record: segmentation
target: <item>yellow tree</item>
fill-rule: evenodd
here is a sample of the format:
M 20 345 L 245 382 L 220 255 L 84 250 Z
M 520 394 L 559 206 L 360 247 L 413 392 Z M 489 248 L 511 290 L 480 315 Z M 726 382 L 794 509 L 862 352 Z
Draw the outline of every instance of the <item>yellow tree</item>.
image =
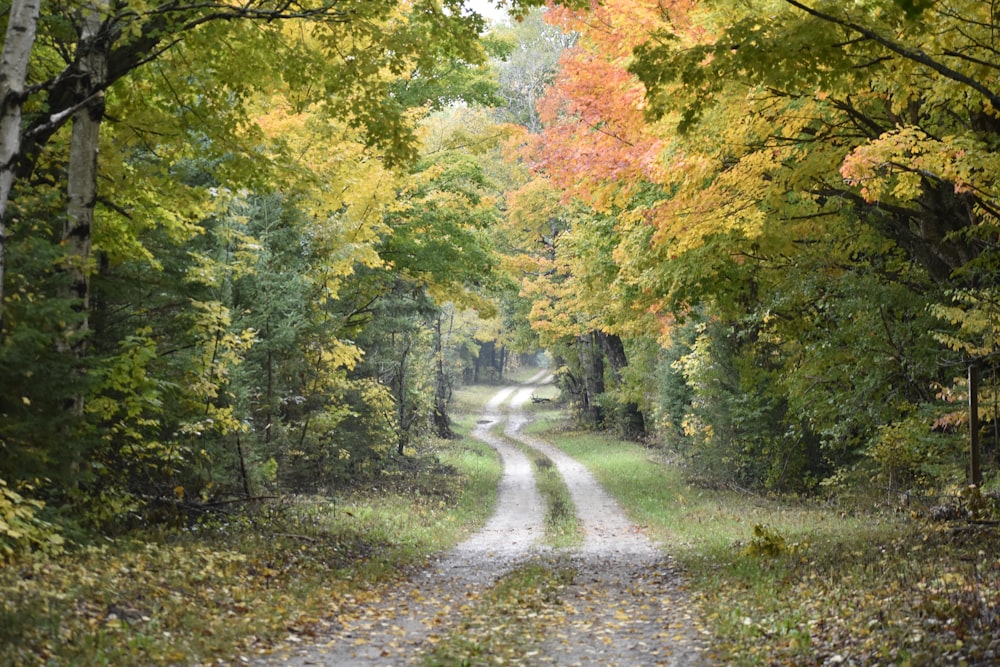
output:
M 996 273 L 991 241 L 996 229 L 994 180 L 987 166 L 995 160 L 993 75 L 996 59 L 987 44 L 995 21 L 983 3 L 918 4 L 892 3 L 789 2 L 717 3 L 699 12 L 705 37 L 692 46 L 670 24 L 639 49 L 633 69 L 648 87 L 651 112 L 676 126 L 672 194 L 647 212 L 657 227 L 656 243 L 678 258 L 669 286 L 676 298 L 691 297 L 726 304 L 735 316 L 752 310 L 756 340 L 766 335 L 796 362 L 786 365 L 781 382 L 818 427 L 845 443 L 874 438 L 878 426 L 904 418 L 931 423 L 912 405 L 930 402 L 931 396 L 919 388 L 945 379 L 933 361 L 933 340 L 908 325 L 911 320 L 925 322 L 926 304 L 942 298 L 941 289 L 991 289 Z M 853 396 L 867 395 L 866 405 L 889 406 L 881 411 L 852 410 L 849 418 L 825 412 L 806 396 L 818 386 L 834 395 L 845 378 Z M 871 384 L 840 376 L 834 368 L 854 366 L 885 371 Z M 807 343 L 821 328 L 829 334 L 824 347 Z M 858 343 L 830 344 L 850 330 Z M 854 290 L 867 290 L 867 302 L 881 304 L 875 313 Z M 833 424 L 838 421 L 856 425 L 851 436 Z M 868 321 L 866 340 L 882 340 L 877 346 L 860 342 Z M 798 316 L 788 298 L 803 299 Z M 834 352 L 852 347 L 857 354 Z
M 352 268 L 380 263 L 370 246 L 380 231 L 381 193 L 394 191 L 386 166 L 401 165 L 416 155 L 415 109 L 437 103 L 439 90 L 411 86 L 442 59 L 459 69 L 484 61 L 477 37 L 484 24 L 455 1 L 376 2 L 344 0 L 298 4 L 259 2 L 230 4 L 79 2 L 42 2 L 38 37 L 32 51 L 17 150 L 4 161 L 15 178 L 0 249 L 6 267 L 0 354 L 0 410 L 5 416 L 0 435 L 6 444 L 4 469 L 58 478 L 57 461 L 77 464 L 118 437 L 116 457 L 144 438 L 156 450 L 174 435 L 174 418 L 186 421 L 190 435 L 238 428 L 227 387 L 232 370 L 251 348 L 255 334 L 238 323 L 242 313 L 229 309 L 225 286 L 251 273 L 261 250 L 253 236 L 232 231 L 219 256 L 205 249 L 221 217 L 240 218 L 238 208 L 255 195 L 267 196 L 286 188 L 310 218 L 301 231 L 326 260 L 314 275 L 317 311 L 339 296 Z M 328 368 L 343 372 L 355 353 L 332 338 L 320 352 Z M 85 419 L 65 415 L 65 397 L 97 398 Z M 176 415 L 163 406 L 167 394 L 180 400 L 178 388 L 196 388 Z M 148 327 L 152 315 L 158 324 L 185 322 L 184 330 Z M 57 384 L 38 384 L 37 377 L 65 379 Z M 54 457 L 52 448 L 65 441 L 67 449 Z M 73 349 L 61 359 L 53 350 Z M 80 437 L 65 437 L 76 426 Z

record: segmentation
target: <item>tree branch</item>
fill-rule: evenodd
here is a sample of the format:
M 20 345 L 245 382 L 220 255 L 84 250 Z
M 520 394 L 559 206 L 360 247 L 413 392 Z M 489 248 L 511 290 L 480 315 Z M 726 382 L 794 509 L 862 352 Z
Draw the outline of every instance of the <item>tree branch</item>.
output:
M 910 49 L 863 26 L 814 9 L 797 0 L 785 0 L 785 2 L 821 20 L 852 30 L 877 43 L 904 58 L 926 66 L 947 78 L 967 86 L 983 95 L 992 105 L 996 109 L 1000 110 L 1000 96 L 984 85 L 968 76 L 937 61 L 921 50 Z

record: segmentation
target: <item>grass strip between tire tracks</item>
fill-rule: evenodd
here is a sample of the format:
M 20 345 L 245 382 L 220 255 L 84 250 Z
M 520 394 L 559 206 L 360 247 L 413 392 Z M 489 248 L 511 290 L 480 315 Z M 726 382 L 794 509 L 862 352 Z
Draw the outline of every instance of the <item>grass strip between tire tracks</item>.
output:
M 523 665 L 536 664 L 537 647 L 553 627 L 558 627 L 567 614 L 560 596 L 564 588 L 571 583 L 575 575 L 575 571 L 557 557 L 536 559 L 519 567 L 501 579 L 488 590 L 477 603 L 436 645 L 423 659 L 424 667 L 487 667 L 493 665 Z
M 568 487 L 552 461 L 543 453 L 528 447 L 522 447 L 531 460 L 536 472 L 536 485 L 546 504 L 545 531 L 546 529 L 545 544 L 555 548 L 568 548 L 581 545 L 583 538 L 583 534 Z

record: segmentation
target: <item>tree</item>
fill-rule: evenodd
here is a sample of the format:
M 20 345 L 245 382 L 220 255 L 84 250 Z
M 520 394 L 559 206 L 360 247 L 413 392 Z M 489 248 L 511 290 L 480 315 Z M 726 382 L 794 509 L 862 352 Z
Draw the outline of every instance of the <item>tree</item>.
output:
M 543 128 L 537 106 L 546 89 L 554 80 L 560 58 L 566 49 L 570 48 L 576 40 L 575 34 L 565 32 L 544 21 L 542 10 L 535 10 L 508 28 L 497 28 L 493 30 L 491 37 L 514 44 L 500 57 L 494 59 L 502 101 L 497 107 L 502 121 L 514 123 L 525 128 L 531 133 L 538 133 Z
M 635 45 L 648 37 L 642 27 L 664 11 L 647 3 L 622 3 L 585 12 L 557 8 L 546 14 L 549 21 L 579 35 L 572 48 L 565 52 L 553 84 L 539 101 L 540 132 L 524 135 L 520 156 L 537 180 L 537 188 L 525 187 L 512 200 L 511 222 L 527 231 L 534 228 L 543 244 L 549 244 L 550 256 L 537 255 L 538 267 L 526 275 L 523 294 L 535 300 L 531 315 L 532 324 L 549 344 L 569 345 L 576 351 L 562 358 L 579 357 L 567 369 L 567 391 L 579 395 L 588 423 L 604 423 L 604 412 L 615 412 L 614 422 L 630 437 L 639 437 L 646 431 L 640 405 L 647 402 L 641 381 L 625 372 L 629 362 L 623 335 L 641 336 L 657 329 L 638 305 L 634 287 L 627 282 L 622 267 L 629 263 L 618 247 L 638 224 L 626 215 L 634 199 L 647 199 L 651 184 L 660 178 L 658 155 L 664 145 L 646 124 L 642 109 L 642 87 L 625 66 Z M 549 205 L 527 198 L 529 192 L 555 192 L 555 207 L 566 210 L 548 215 Z M 537 223 L 523 226 L 519 218 L 536 217 Z M 530 271 L 525 261 L 533 253 L 524 253 L 520 268 Z M 607 367 L 608 379 L 593 375 Z M 551 229 L 544 229 L 546 214 Z M 562 218 L 561 227 L 550 224 Z
M 439 434 L 447 438 L 451 433 L 446 411 L 448 379 L 444 369 L 443 353 L 442 308 L 473 309 L 486 318 L 496 311 L 489 293 L 498 280 L 496 254 L 487 233 L 496 220 L 497 211 L 491 185 L 469 147 L 489 145 L 490 127 L 478 128 L 477 112 L 458 108 L 430 117 L 425 127 L 425 158 L 417 163 L 398 194 L 397 203 L 386 215 L 388 229 L 379 246 L 379 254 L 387 263 L 374 308 L 387 310 L 372 318 L 372 329 L 380 333 L 368 344 L 393 348 L 380 353 L 372 348 L 368 364 L 380 364 L 382 381 L 393 387 L 397 405 L 398 451 L 402 453 L 419 418 L 432 417 Z M 423 405 L 420 396 L 434 396 L 432 406 Z M 487 139 L 476 130 L 485 130 Z M 432 376 L 424 369 L 433 368 Z
M 439 55 L 446 53 L 453 61 L 482 59 L 476 38 L 482 21 L 455 11 L 461 3 L 451 2 L 447 11 L 435 3 L 418 2 L 408 14 L 394 2 L 356 2 L 344 0 L 299 9 L 263 0 L 236 7 L 182 3 L 160 8 L 86 3 L 64 16 L 76 24 L 76 41 L 67 41 L 62 23 L 44 22 L 43 40 L 53 57 L 40 69 L 42 79 L 32 82 L 31 95 L 9 107 L 11 120 L 23 104 L 38 108 L 21 133 L 24 141 L 4 141 L 10 155 L 4 164 L 14 167 L 19 178 L 30 178 L 45 148 L 63 124 L 72 119 L 73 132 L 67 165 L 67 224 L 62 237 L 69 253 L 66 266 L 72 277 L 71 293 L 80 300 L 80 311 L 86 311 L 94 210 L 97 201 L 98 145 L 109 89 L 139 68 L 158 59 L 214 25 L 258 22 L 265 37 L 274 37 L 269 46 L 290 57 L 304 54 L 279 26 L 292 20 L 312 25 L 314 53 L 323 53 L 322 59 L 311 56 L 307 60 L 323 69 L 324 89 L 308 88 L 311 82 L 287 78 L 303 92 L 320 95 L 327 113 L 347 116 L 351 125 L 365 131 L 370 144 L 380 148 L 389 162 L 399 163 L 414 156 L 414 138 L 404 119 L 407 107 L 389 91 L 394 82 L 383 74 L 387 71 L 398 77 L 417 69 L 431 70 Z M 19 12 L 10 28 L 15 34 L 28 36 L 26 49 L 17 40 L 9 42 L 10 65 L 17 54 L 26 68 L 31 36 Z M 86 336 L 86 317 L 79 322 L 76 339 Z M 11 70 L 10 82 L 18 98 L 17 71 Z M 247 88 L 232 84 L 225 86 L 242 97 Z M 8 185 L 4 185 L 3 201 L 6 206 Z M 64 59 L 62 68 L 50 66 Z M 411 93 L 411 102 L 423 102 Z
M 926 146 L 903 130 L 892 155 L 858 150 L 915 113 L 939 125 L 927 136 L 948 136 L 949 117 L 926 102 L 909 109 L 910 92 L 925 89 L 922 79 L 878 36 L 923 33 L 899 22 L 920 18 L 888 8 L 850 8 L 823 2 L 821 8 L 855 27 L 887 26 L 856 41 L 793 6 L 774 20 L 762 20 L 771 7 L 718 3 L 692 11 L 688 5 L 620 2 L 588 12 L 554 11 L 550 16 L 581 34 L 542 105 L 544 127 L 520 155 L 534 171 L 535 187 L 558 191 L 555 216 L 539 201 L 513 196 L 509 223 L 521 216 L 564 222 L 550 234 L 549 254 L 522 252 L 514 265 L 525 273 L 522 293 L 535 302 L 531 318 L 541 338 L 556 347 L 594 329 L 607 336 L 606 362 L 616 360 L 619 340 L 627 363 L 607 364 L 618 395 L 604 405 L 642 405 L 649 414 L 664 414 L 648 391 L 649 375 L 632 372 L 626 352 L 648 355 L 653 340 L 681 339 L 673 360 L 692 360 L 686 380 L 670 369 L 670 382 L 686 384 L 660 396 L 704 425 L 719 460 L 738 463 L 720 474 L 749 485 L 806 488 L 838 465 L 848 465 L 879 442 L 884 426 L 915 418 L 935 397 L 924 388 L 946 380 L 926 307 L 944 296 L 940 286 L 957 266 L 956 280 L 991 280 L 979 234 L 968 238 L 952 220 L 962 206 L 978 215 L 990 207 L 945 179 L 915 189 L 914 204 L 899 206 L 911 183 L 893 160 L 914 162 L 910 174 L 935 173 L 947 142 Z M 687 320 L 703 325 L 700 340 L 670 335 Z M 702 383 L 700 373 L 714 364 L 727 370 Z M 867 184 L 891 195 L 865 201 Z M 864 379 L 841 373 L 834 368 L 865 368 Z M 684 414 L 659 420 L 682 428 Z M 586 359 L 570 375 L 580 381 Z
M 400 167 L 417 154 L 413 122 L 431 107 L 445 105 L 459 82 L 466 100 L 488 96 L 478 35 L 484 24 L 452 3 L 336 1 L 308 7 L 258 2 L 229 7 L 183 3 L 166 6 L 78 3 L 42 8 L 23 97 L 5 95 L 5 123 L 24 108 L 16 149 L 3 164 L 12 177 L 4 240 L 3 338 L 0 355 L 3 468 L 12 478 L 51 477 L 53 498 L 74 487 L 91 496 L 92 519 L 103 520 L 129 506 L 129 494 L 168 495 L 173 488 L 232 490 L 266 483 L 270 459 L 288 464 L 291 444 L 308 444 L 339 475 L 349 468 L 340 451 L 363 458 L 371 452 L 337 445 L 381 437 L 374 415 L 383 413 L 387 395 L 365 378 L 348 378 L 358 348 L 345 341 L 364 309 L 350 299 L 362 269 L 385 268 L 376 246 L 388 231 L 381 217 L 399 182 L 386 166 Z M 303 271 L 292 276 L 279 270 L 278 259 Z M 63 461 L 77 461 L 77 472 L 59 471 Z M 12 31 L 20 20 L 16 12 L 7 17 Z M 11 56 L 17 40 L 7 40 L 4 51 Z M 5 84 L 17 87 L 14 66 Z
M 892 4 L 857 15 L 821 2 L 816 9 L 791 1 L 780 21 L 761 24 L 751 12 L 736 22 L 717 41 L 682 54 L 670 65 L 655 58 L 673 48 L 656 43 L 640 51 L 635 69 L 653 92 L 654 108 L 661 114 L 669 107 L 681 113 L 686 127 L 709 112 L 704 98 L 725 89 L 753 91 L 754 107 L 745 123 L 729 127 L 754 133 L 749 144 L 766 150 L 764 122 L 778 120 L 781 153 L 807 155 L 809 160 L 785 172 L 805 178 L 799 182 L 782 179 L 766 188 L 800 188 L 803 204 L 852 205 L 939 280 L 949 280 L 956 269 L 966 266 L 981 254 L 975 236 L 968 234 L 991 215 L 990 184 L 966 185 L 962 179 L 964 155 L 972 151 L 978 164 L 990 154 L 973 148 L 990 129 L 979 120 L 989 99 L 981 84 L 955 67 L 977 68 L 990 61 L 987 53 L 976 55 L 977 30 L 990 22 L 979 5 L 962 10 L 930 9 L 917 20 L 908 18 Z M 738 178 L 752 177 L 748 169 L 774 171 L 783 163 L 734 157 L 739 168 L 717 182 L 739 184 Z M 957 160 L 932 142 L 921 146 L 919 137 L 948 136 L 970 144 Z M 668 101 L 678 89 L 667 83 L 671 67 L 685 82 L 684 91 L 697 92 L 701 100 L 682 94 Z M 955 27 L 946 39 L 928 33 L 941 24 Z M 908 44 L 884 36 L 901 33 L 905 25 Z M 942 103 L 953 105 L 955 114 L 938 114 Z M 859 80 L 859 71 L 878 83 L 872 87 Z M 713 62 L 695 64 L 699 56 Z M 734 216 L 753 224 L 746 214 Z M 750 214 L 757 207 L 747 206 L 743 210 Z M 782 48 L 766 54 L 780 42 Z
M 588 12 L 559 8 L 553 10 L 547 18 L 564 29 L 578 31 L 580 38 L 563 56 L 554 85 L 539 102 L 539 111 L 545 130 L 529 140 L 528 159 L 533 169 L 545 172 L 566 195 L 576 197 L 597 211 L 606 212 L 613 206 L 623 202 L 643 183 L 660 181 L 658 156 L 662 148 L 660 140 L 647 125 L 643 111 L 643 88 L 638 79 L 626 69 L 632 50 L 649 36 L 643 27 L 657 20 L 665 10 L 651 2 L 617 2 L 614 8 L 599 6 Z
M 708 29 L 695 36 L 670 26 L 638 50 L 633 69 L 647 85 L 652 112 L 675 128 L 670 195 L 645 211 L 657 228 L 656 243 L 671 254 L 668 284 L 673 302 L 708 304 L 734 321 L 749 316 L 747 341 L 755 345 L 765 337 L 779 341 L 784 389 L 824 438 L 829 456 L 839 447 L 859 453 L 863 441 L 876 448 L 888 425 L 923 419 L 929 438 L 931 419 L 918 406 L 931 407 L 934 399 L 923 387 L 945 381 L 949 354 L 935 345 L 928 322 L 916 315 L 946 297 L 941 288 L 989 288 L 996 278 L 987 238 L 995 227 L 990 180 L 966 187 L 964 156 L 972 152 L 978 165 L 993 159 L 981 142 L 994 132 L 983 120 L 989 98 L 972 76 L 992 59 L 976 31 L 991 23 L 982 6 L 935 7 L 907 13 L 891 2 L 849 8 L 836 3 L 789 3 L 773 20 L 761 21 L 762 7 L 728 7 L 703 14 Z M 821 408 L 817 390 L 845 395 L 834 405 L 850 405 L 851 396 L 878 394 L 877 410 L 835 408 L 836 418 Z M 791 310 L 784 297 L 802 298 L 790 276 L 819 291 Z M 873 311 L 845 310 L 858 294 L 879 306 Z M 860 340 L 846 345 L 841 336 L 865 328 L 872 347 Z M 801 358 L 794 342 L 814 339 L 823 343 Z M 846 378 L 831 370 L 863 364 L 866 373 Z M 909 328 L 914 317 L 924 324 Z
M 20 133 L 27 75 L 31 52 L 35 38 L 40 9 L 40 0 L 15 0 L 10 7 L 4 44 L 0 58 L 0 342 L 3 338 L 4 282 L 5 271 L 4 254 L 6 239 L 8 201 L 13 183 L 16 158 L 20 150 L 21 138 Z

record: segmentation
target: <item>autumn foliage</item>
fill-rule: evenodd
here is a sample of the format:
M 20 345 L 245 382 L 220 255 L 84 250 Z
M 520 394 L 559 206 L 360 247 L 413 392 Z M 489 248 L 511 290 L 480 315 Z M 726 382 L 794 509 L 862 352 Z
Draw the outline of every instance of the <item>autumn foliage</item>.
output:
M 996 104 L 986 28 L 994 23 L 981 3 L 945 7 L 888 2 L 849 8 L 837 3 L 669 3 L 620 0 L 577 11 L 554 8 L 545 20 L 578 34 L 538 106 L 544 128 L 522 138 L 518 154 L 534 179 L 511 198 L 510 225 L 521 232 L 547 224 L 547 255 L 533 249 L 534 267 L 523 277 L 523 295 L 533 301 L 532 324 L 546 344 L 558 346 L 565 382 L 581 407 L 600 403 L 610 424 L 623 405 L 638 405 L 660 437 L 685 451 L 703 475 L 763 488 L 811 490 L 864 462 L 865 473 L 890 485 L 944 488 L 963 482 L 962 442 L 969 422 L 962 412 L 964 363 L 983 359 L 990 369 L 983 396 L 993 396 L 994 297 L 997 206 L 993 175 Z M 623 338 L 625 355 L 616 361 L 586 336 Z M 548 192 L 563 205 L 553 216 L 530 193 Z M 980 420 L 992 425 L 995 410 L 980 403 Z

